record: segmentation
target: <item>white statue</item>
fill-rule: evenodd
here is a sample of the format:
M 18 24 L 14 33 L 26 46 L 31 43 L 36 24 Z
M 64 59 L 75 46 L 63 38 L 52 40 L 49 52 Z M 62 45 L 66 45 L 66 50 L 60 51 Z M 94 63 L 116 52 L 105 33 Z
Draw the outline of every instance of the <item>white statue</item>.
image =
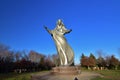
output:
M 67 65 L 71 65 L 74 61 L 74 55 L 73 51 L 69 45 L 68 44 L 65 37 L 63 36 L 66 34 L 71 32 L 73 30 L 67 30 L 61 20 L 59 19 L 57 23 L 57 25 L 54 30 L 49 30 L 46 26 L 45 28 L 51 35 L 53 38 L 55 42 L 56 46 L 60 61 L 60 65 L 64 65 L 62 66 Z

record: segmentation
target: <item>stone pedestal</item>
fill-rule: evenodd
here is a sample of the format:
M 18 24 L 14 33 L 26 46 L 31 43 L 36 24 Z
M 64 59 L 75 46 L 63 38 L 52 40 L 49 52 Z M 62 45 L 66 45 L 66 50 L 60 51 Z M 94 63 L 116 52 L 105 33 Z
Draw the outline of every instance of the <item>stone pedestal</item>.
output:
M 74 75 L 79 74 L 79 72 L 78 67 L 72 66 L 61 66 L 59 67 L 54 67 L 51 72 L 53 74 L 68 75 Z

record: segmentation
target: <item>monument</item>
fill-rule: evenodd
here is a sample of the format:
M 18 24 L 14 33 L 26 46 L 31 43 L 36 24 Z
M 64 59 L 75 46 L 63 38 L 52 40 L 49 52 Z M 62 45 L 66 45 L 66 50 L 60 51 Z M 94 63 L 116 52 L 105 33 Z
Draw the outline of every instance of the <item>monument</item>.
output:
M 57 22 L 56 26 L 53 30 L 49 30 L 46 26 L 45 28 L 48 32 L 49 33 L 51 34 L 52 38 L 53 38 L 56 45 L 57 52 L 59 57 L 60 62 L 60 66 L 59 67 L 55 67 L 52 69 L 52 73 L 55 74 L 77 74 L 78 72 L 78 71 L 77 67 L 71 66 L 74 62 L 74 54 L 72 49 L 67 42 L 67 41 L 64 35 L 71 32 L 72 30 L 73 29 L 68 30 L 68 28 L 67 30 L 62 21 L 62 20 L 59 19 Z

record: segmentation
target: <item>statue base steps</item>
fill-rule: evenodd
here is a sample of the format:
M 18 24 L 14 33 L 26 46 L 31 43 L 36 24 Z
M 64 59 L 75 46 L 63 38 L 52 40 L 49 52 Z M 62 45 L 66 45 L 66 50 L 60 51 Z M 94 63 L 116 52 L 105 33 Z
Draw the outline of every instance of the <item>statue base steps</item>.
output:
M 52 68 L 51 74 L 55 74 L 56 76 L 56 74 L 65 75 L 76 75 L 80 73 L 80 69 L 79 71 L 78 67 L 72 66 L 59 66 L 61 67 L 56 67 Z

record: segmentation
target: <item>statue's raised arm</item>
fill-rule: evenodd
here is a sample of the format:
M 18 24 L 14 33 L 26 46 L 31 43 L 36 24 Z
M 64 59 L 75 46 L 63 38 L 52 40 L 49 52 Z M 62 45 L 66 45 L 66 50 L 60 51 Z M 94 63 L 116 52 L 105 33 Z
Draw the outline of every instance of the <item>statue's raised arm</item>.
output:
M 49 30 L 45 25 L 44 27 L 48 33 L 52 34 L 51 30 Z
M 68 31 L 67 29 L 66 34 L 71 32 L 73 30 L 71 29 L 69 30 Z

